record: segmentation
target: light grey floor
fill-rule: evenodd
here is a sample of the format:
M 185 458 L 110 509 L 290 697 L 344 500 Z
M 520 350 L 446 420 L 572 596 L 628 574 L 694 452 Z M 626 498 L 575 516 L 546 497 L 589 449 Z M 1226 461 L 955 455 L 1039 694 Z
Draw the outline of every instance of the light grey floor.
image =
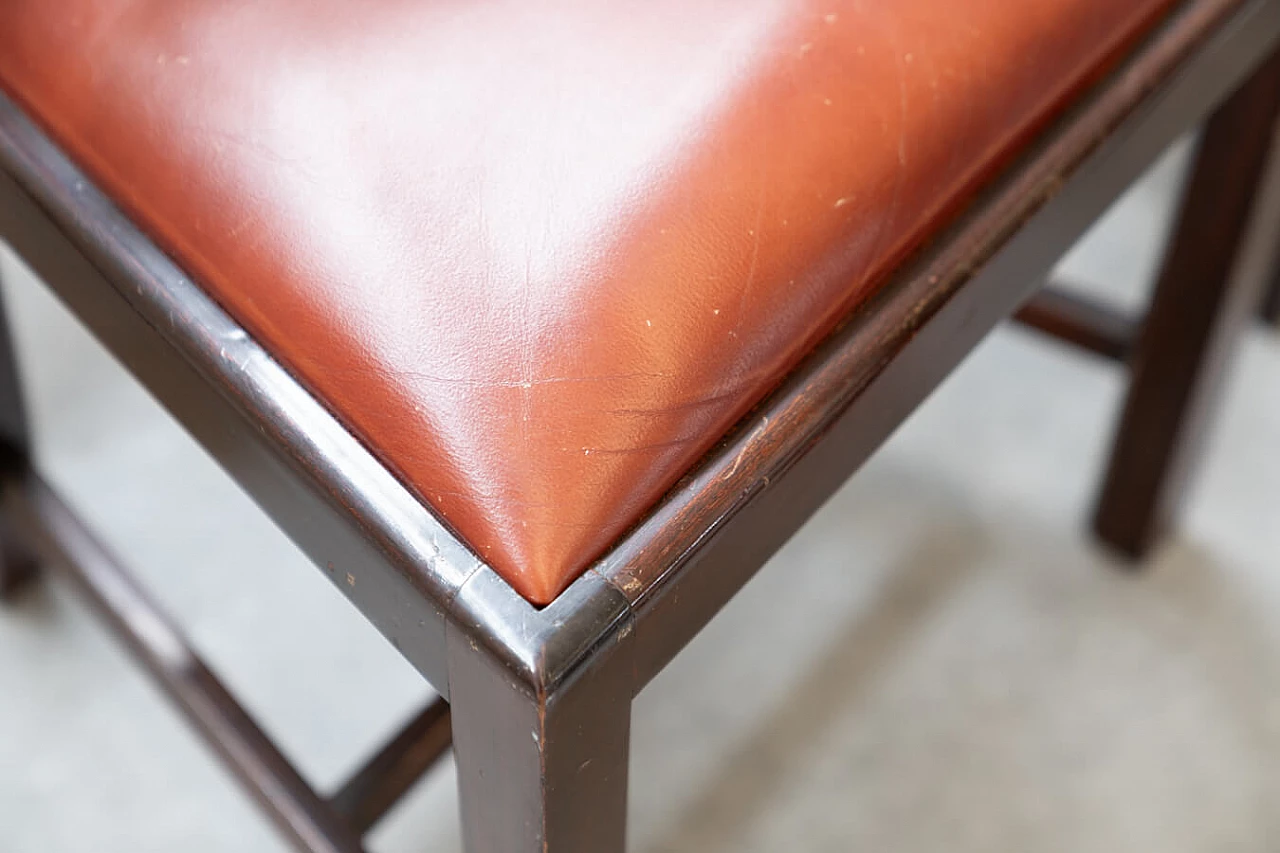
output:
M 1121 386 L 1117 370 L 1016 329 L 997 332 L 637 702 L 632 779 L 632 848 L 640 853 L 823 851 L 1267 851 L 1280 844 L 1280 368 L 1280 340 L 1257 332 L 1248 340 L 1194 499 L 1179 535 L 1140 578 L 1119 573 L 1081 531 Z M 20 327 L 44 468 L 128 559 L 312 780 L 327 787 L 428 695 L 415 676 L 192 443 L 12 262 L 9 292 Z M 46 584 L 0 617 L 0 853 L 271 851 L 283 849 L 156 693 L 66 589 Z M 1169 161 L 1067 265 L 1095 289 L 1138 302 L 1178 164 Z M 459 851 L 451 767 L 446 763 L 377 832 L 376 851 Z

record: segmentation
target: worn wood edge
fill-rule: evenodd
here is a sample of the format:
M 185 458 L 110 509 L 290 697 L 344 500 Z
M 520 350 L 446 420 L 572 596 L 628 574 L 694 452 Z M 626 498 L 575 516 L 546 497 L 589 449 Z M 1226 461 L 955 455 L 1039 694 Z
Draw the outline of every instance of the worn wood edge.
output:
M 0 234 L 72 312 L 221 465 L 443 695 L 447 695 L 443 624 L 457 589 L 484 565 L 278 364 L 127 219 L 4 94 L 0 92 Z M 300 488 L 312 506 L 291 510 L 303 518 L 291 518 L 274 492 Z M 404 648 L 422 640 L 424 620 L 439 622 L 437 649 Z M 357 565 L 335 567 L 328 553 L 363 554 Z M 331 523 L 304 517 L 322 506 Z M 371 599 L 400 602 L 399 606 L 370 608 Z M 407 596 L 422 602 L 422 607 L 404 603 Z
M 541 610 L 528 603 L 461 541 L 325 408 L 132 223 L 16 106 L 0 91 L 0 232 L 64 303 L 197 440 L 437 689 L 447 698 L 445 619 L 456 622 L 533 691 L 548 692 L 576 676 L 576 666 L 627 624 L 630 609 L 624 597 L 589 572 Z M 268 493 L 282 486 L 301 484 L 335 513 L 354 520 L 353 535 L 375 550 L 396 578 L 379 577 L 375 566 L 337 572 L 282 508 L 271 504 Z M 372 612 L 365 596 L 370 583 L 382 586 L 382 598 L 404 596 L 394 588 L 406 582 L 443 620 L 425 668 L 421 649 L 406 648 L 388 627 L 386 612 Z M 265 487 L 261 470 L 245 471 L 244 442 L 257 442 L 267 461 L 286 470 L 269 474 Z M 90 307 L 65 278 L 99 278 Z M 235 414 L 236 442 L 209 432 L 223 426 L 228 406 Z M 212 388 L 216 403 L 195 386 Z M 124 352 L 138 347 L 143 340 L 146 353 Z M 130 326 L 124 338 L 117 326 Z M 62 267 L 73 264 L 74 277 Z
M 647 628 L 663 599 L 700 567 L 733 521 L 765 491 L 777 488 L 793 465 L 829 431 L 915 337 L 1000 252 L 1013 234 L 1034 218 L 1100 150 L 1119 143 L 1159 105 L 1172 112 L 1164 97 L 1182 81 L 1217 64 L 1223 95 L 1236 85 L 1280 35 L 1276 3 L 1269 0 L 1186 2 L 1130 53 L 1128 59 L 1042 134 L 1038 143 L 973 203 L 959 220 L 916 254 L 885 289 L 858 310 L 810 356 L 714 450 L 591 570 L 618 587 L 631 603 L 642 648 L 655 643 L 666 648 L 646 664 L 644 651 L 637 673 L 637 691 L 670 656 L 673 643 Z M 717 610 L 791 534 L 796 527 L 725 582 Z M 1207 112 L 1217 98 L 1204 98 L 1200 110 L 1163 135 L 1157 151 Z M 1250 42 L 1254 52 L 1248 58 L 1223 56 L 1227 42 Z M 806 398 L 827 401 L 820 409 L 805 406 Z M 1033 285 L 1007 307 L 1011 314 Z M 698 625 L 712 614 L 697 614 Z M 1078 227 L 1082 234 L 1091 217 Z
M 547 696 L 584 672 L 602 649 L 633 634 L 661 597 L 700 562 L 702 552 L 758 494 L 772 487 L 893 362 L 895 355 L 943 308 L 1020 227 L 1057 193 L 1066 179 L 1126 120 L 1178 72 L 1184 60 L 1241 10 L 1274 9 L 1271 0 L 1187 2 L 1081 104 L 1053 124 L 1036 147 L 972 205 L 969 213 L 918 253 L 892 283 L 833 334 L 607 554 L 547 608 L 534 608 L 477 558 L 429 509 L 406 491 L 372 455 L 123 216 L 11 103 L 0 93 L 0 167 L 154 330 L 277 446 L 304 463 L 311 484 L 358 517 L 363 533 L 403 569 L 407 559 L 410 583 L 538 693 Z M 224 333 L 209 339 L 191 335 L 171 312 L 173 287 L 181 288 Z M 258 422 L 250 403 L 278 401 L 282 387 L 291 397 L 280 428 Z M 332 446 L 318 447 L 295 427 L 313 416 L 321 420 Z M 408 528 L 370 509 L 366 502 L 372 492 L 390 517 L 415 516 Z M 1084 134 L 1082 117 L 1093 109 L 1108 117 Z M 112 227 L 107 235 L 90 227 L 93 215 L 105 215 Z M 806 396 L 828 401 L 820 413 L 803 411 Z M 405 534 L 413 528 L 435 535 L 433 546 Z M 47 186 L 70 187 L 70 198 L 51 198 Z M 727 585 L 721 604 L 754 572 Z M 225 346 L 243 348 L 241 358 L 227 360 Z M 354 467 L 333 469 L 338 459 Z M 650 673 L 638 675 L 638 690 Z M 430 679 L 442 694 L 448 687 Z

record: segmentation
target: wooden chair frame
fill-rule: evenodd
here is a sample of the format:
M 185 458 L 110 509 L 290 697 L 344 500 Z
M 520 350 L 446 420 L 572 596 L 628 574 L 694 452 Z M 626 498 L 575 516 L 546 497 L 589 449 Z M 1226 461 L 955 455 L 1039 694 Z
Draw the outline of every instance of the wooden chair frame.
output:
M 1280 43 L 1280 0 L 1184 0 L 1161 26 L 1051 127 L 942 233 L 914 256 L 876 297 L 856 311 L 636 526 L 550 606 L 533 608 L 475 556 L 274 360 L 123 215 L 12 102 L 0 96 L 0 236 L 212 454 L 449 703 L 430 706 L 331 797 L 313 791 L 207 669 L 172 625 L 30 465 L 19 384 L 8 339 L 0 340 L 0 415 L 4 540 L 0 587 L 11 592 L 32 577 L 35 563 L 64 573 L 99 609 L 292 844 L 303 851 L 358 851 L 363 833 L 452 742 L 457 761 L 466 849 L 471 853 L 622 853 L 624 842 L 631 700 L 998 322 L 1021 310 L 1022 320 L 1129 364 L 1133 380 L 1095 522 L 1105 539 L 1136 555 L 1149 545 L 1175 506 L 1212 391 L 1243 319 L 1259 302 L 1280 214 L 1269 157 L 1280 88 L 1273 52 Z M 1140 325 L 1053 290 L 1034 294 L 1056 260 L 1167 145 L 1206 119 L 1180 218 L 1149 318 Z

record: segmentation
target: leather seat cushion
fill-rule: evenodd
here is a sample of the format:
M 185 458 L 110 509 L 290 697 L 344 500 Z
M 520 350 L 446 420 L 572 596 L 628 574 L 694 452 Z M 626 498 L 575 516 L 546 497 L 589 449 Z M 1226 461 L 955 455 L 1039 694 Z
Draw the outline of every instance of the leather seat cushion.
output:
M 1169 0 L 583 0 L 461 2 L 438 0 L 8 0 L 0 6 L 0 85 L 182 266 L 515 588 L 538 605 L 550 601 L 632 524 L 816 343 L 1169 6 Z

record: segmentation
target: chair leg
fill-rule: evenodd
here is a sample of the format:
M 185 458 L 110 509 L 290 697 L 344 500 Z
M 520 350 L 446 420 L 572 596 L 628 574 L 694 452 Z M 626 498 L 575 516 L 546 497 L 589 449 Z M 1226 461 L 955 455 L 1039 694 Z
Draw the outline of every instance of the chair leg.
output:
M 532 696 L 522 681 L 476 646 L 458 628 L 449 628 L 450 698 L 454 748 L 460 795 L 465 853 L 624 853 L 631 697 L 628 666 L 597 664 L 551 696 Z
M 1266 277 L 1253 255 L 1268 252 L 1271 235 L 1260 231 L 1273 226 L 1277 170 L 1270 165 L 1277 114 L 1280 110 L 1280 58 L 1273 57 L 1213 114 L 1203 128 L 1175 230 L 1169 244 L 1145 324 L 1129 360 L 1130 383 L 1094 518 L 1096 535 L 1128 556 L 1141 558 L 1167 528 L 1177 510 L 1204 434 L 1208 415 L 1238 337 L 1259 304 Z
M 37 568 L 36 560 L 24 549 L 14 543 L 12 534 L 7 530 L 0 530 L 0 602 L 10 600 L 15 597 L 22 588 L 35 577 Z
M 0 479 L 17 475 L 27 466 L 28 440 L 28 424 L 13 342 L 1 294 L 0 295 Z M 35 561 L 10 532 L 6 521 L 0 518 L 0 600 L 11 598 L 35 573 Z
M 1280 326 L 1280 268 L 1278 268 L 1272 278 L 1261 306 L 1260 313 L 1264 321 L 1274 326 Z

